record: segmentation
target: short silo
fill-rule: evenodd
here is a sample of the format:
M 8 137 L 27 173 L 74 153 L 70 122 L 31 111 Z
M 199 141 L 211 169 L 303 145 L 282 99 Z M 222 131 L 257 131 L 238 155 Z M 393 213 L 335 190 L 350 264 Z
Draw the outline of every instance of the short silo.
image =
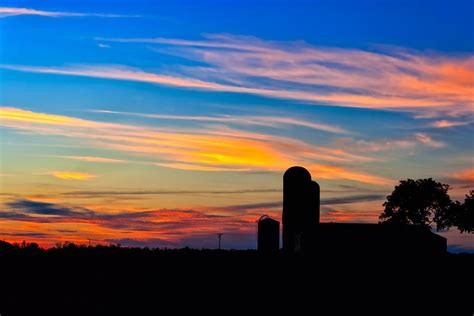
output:
M 258 233 L 257 250 L 264 252 L 275 252 L 279 250 L 280 233 L 280 225 L 279 221 L 273 219 L 266 215 L 263 215 L 258 221 Z

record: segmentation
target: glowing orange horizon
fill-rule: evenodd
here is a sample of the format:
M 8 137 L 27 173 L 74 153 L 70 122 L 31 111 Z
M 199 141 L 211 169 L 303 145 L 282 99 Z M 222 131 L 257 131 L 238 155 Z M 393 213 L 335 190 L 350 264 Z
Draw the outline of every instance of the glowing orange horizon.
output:
M 279 136 L 241 132 L 237 130 L 211 130 L 207 133 L 200 130 L 189 130 L 181 132 L 171 130 L 122 124 L 106 123 L 70 117 L 33 112 L 15 108 L 3 107 L 0 111 L 0 125 L 10 128 L 30 131 L 46 135 L 56 135 L 79 139 L 92 148 L 106 148 L 118 151 L 143 154 L 164 160 L 154 162 L 159 166 L 188 170 L 220 171 L 269 170 L 279 171 L 284 170 L 289 166 L 302 163 L 310 165 L 322 179 L 344 179 L 371 184 L 389 184 L 394 181 L 383 177 L 350 170 L 345 167 L 315 162 L 321 160 L 336 163 L 356 160 L 369 161 L 373 158 L 348 153 L 344 150 L 312 145 L 301 141 Z M 110 160 L 78 156 L 70 158 L 94 162 L 117 162 Z M 89 179 L 93 176 L 77 175 L 62 175 L 63 178 Z

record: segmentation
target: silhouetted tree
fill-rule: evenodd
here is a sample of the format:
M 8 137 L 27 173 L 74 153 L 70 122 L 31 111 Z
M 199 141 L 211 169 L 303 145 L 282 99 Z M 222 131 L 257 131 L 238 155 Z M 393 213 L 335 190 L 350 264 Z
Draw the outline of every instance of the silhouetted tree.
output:
M 29 243 L 27 243 L 26 246 L 27 249 L 33 251 L 35 251 L 39 249 L 40 248 L 38 244 L 39 243 L 33 242 Z
M 14 249 L 14 246 L 11 244 L 5 241 L 0 240 L 0 251 L 6 250 L 10 250 Z
M 454 215 L 453 204 L 448 194 L 449 185 L 434 181 L 432 178 L 414 180 L 410 179 L 400 181 L 400 185 L 396 186 L 392 194 L 387 197 L 387 201 L 382 205 L 386 208 L 379 218 L 382 223 L 392 223 L 404 225 L 414 225 L 431 228 L 431 224 L 435 223 L 438 229 L 448 228 L 454 224 Z
M 453 222 L 453 225 L 457 226 L 460 231 L 463 232 L 474 233 L 474 189 L 466 196 L 463 204 L 456 202 L 455 205 L 455 214 Z

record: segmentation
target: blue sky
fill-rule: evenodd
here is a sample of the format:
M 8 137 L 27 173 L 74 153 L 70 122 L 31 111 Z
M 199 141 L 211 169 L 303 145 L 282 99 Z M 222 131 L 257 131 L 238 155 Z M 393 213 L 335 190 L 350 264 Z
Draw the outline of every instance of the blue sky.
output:
M 79 242 L 88 239 L 109 240 L 165 241 L 170 245 L 213 246 L 216 230 L 229 234 L 228 247 L 253 247 L 255 219 L 264 212 L 279 217 L 280 207 L 267 207 L 281 199 L 281 174 L 294 163 L 308 167 L 328 198 L 343 197 L 348 203 L 324 207 L 322 219 L 328 221 L 376 222 L 384 199 L 399 179 L 431 177 L 452 185 L 451 196 L 460 200 L 473 186 L 473 94 L 472 85 L 474 70 L 473 1 L 460 1 L 447 5 L 445 1 L 244 1 L 17 1 L 3 1 L 0 10 L 0 98 L 2 109 L 1 183 L 4 204 L 18 199 L 73 208 L 85 208 L 104 214 L 155 212 L 144 219 L 152 227 L 158 222 L 175 221 L 177 229 L 137 227 L 133 220 L 123 226 L 74 218 L 58 218 L 53 224 L 37 220 L 32 223 L 3 219 L 5 229 L 19 235 L 53 230 L 39 242 L 47 244 L 62 238 Z M 472 245 L 472 237 L 451 232 L 451 245 Z M 211 226 L 204 219 L 218 216 L 219 220 Z M 103 192 L 100 196 L 91 197 L 83 192 Z M 195 218 L 193 225 L 182 218 Z M 58 234 L 68 228 L 70 235 Z

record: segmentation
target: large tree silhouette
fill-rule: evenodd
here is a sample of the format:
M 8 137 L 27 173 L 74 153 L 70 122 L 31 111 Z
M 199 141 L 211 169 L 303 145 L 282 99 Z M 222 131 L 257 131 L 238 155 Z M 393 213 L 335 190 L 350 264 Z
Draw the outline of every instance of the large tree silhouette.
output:
M 474 233 L 474 191 L 470 191 L 469 195 L 466 195 L 463 205 L 462 203 L 456 201 L 454 204 L 454 214 L 453 225 L 457 226 L 461 232 L 465 232 Z
M 392 194 L 387 197 L 387 201 L 382 205 L 386 208 L 379 218 L 382 223 L 391 223 L 405 225 L 414 225 L 431 228 L 435 222 L 437 229 L 448 228 L 454 224 L 454 213 L 453 204 L 448 194 L 449 185 L 434 181 L 432 178 L 414 180 L 410 179 L 400 181 L 400 185 L 396 186 Z

